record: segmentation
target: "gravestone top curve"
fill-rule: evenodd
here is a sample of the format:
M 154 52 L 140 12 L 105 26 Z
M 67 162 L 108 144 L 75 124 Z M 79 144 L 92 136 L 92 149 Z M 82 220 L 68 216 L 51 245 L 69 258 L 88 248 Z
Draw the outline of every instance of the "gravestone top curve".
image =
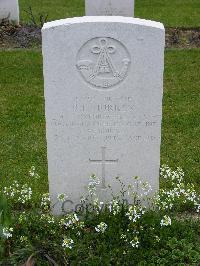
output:
M 117 16 L 85 16 L 83 17 L 79 17 L 63 19 L 45 23 L 43 26 L 42 30 L 44 31 L 45 30 L 50 29 L 61 26 L 65 26 L 78 23 L 101 23 L 99 22 L 105 23 L 103 22 L 107 23 L 111 22 L 112 23 L 122 23 L 133 24 L 143 26 L 156 28 L 164 30 L 164 26 L 162 23 L 149 20 L 142 19 L 136 18 L 127 17 Z

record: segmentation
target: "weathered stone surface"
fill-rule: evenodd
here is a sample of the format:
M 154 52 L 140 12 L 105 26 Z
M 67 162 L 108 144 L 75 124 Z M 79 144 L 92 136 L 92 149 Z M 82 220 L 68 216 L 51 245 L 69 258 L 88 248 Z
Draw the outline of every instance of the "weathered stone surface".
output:
M 16 24 L 19 24 L 19 7 L 18 0 L 0 0 L 0 21 L 4 19 L 6 19 Z
M 53 204 L 57 202 L 57 193 L 67 193 L 69 201 L 65 205 L 65 210 L 72 208 L 79 202 L 81 196 L 85 194 L 89 177 L 93 172 L 100 178 L 101 182 L 98 189 L 98 193 L 103 201 L 110 198 L 110 191 L 106 188 L 110 183 L 115 193 L 121 189 L 115 177 L 120 176 L 126 185 L 132 183 L 132 176 L 140 176 L 142 180 L 150 183 L 154 191 L 158 190 L 159 184 L 160 150 L 161 134 L 164 48 L 165 36 L 163 24 L 155 22 L 125 17 L 82 17 L 56 21 L 45 24 L 42 31 L 43 37 L 43 47 L 46 117 L 46 121 L 48 152 L 48 164 L 50 192 Z M 56 203 L 53 213 L 60 213 L 62 207 Z
M 89 16 L 122 16 L 133 17 L 134 15 L 134 0 L 85 0 L 85 5 L 86 15 Z

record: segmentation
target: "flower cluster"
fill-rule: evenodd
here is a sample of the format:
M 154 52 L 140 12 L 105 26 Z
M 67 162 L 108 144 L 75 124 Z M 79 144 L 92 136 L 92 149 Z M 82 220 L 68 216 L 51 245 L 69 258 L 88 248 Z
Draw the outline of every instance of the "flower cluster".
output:
M 54 224 L 55 223 L 55 219 L 54 216 L 53 216 L 49 214 L 42 214 L 40 218 L 40 219 L 45 221 L 46 222 L 50 224 Z
M 29 171 L 29 176 L 36 179 L 39 179 L 40 177 L 36 171 L 35 165 L 34 167 L 33 165 Z
M 57 198 L 60 202 L 64 202 L 67 198 L 67 195 L 64 194 L 66 193 L 61 193 L 60 195 L 59 193 Z
M 127 233 L 128 234 L 121 234 L 120 240 L 121 238 L 125 243 L 129 243 L 133 248 L 138 248 L 140 243 L 139 240 L 138 236 L 137 236 L 139 233 L 139 231 L 135 231 L 130 234 L 130 230 L 128 228 Z M 132 238 L 132 233 L 137 234 L 137 235 L 133 237 L 135 238 Z M 131 237 L 131 238 L 129 241 L 128 238 L 129 238 Z
M 121 234 L 120 239 L 124 240 L 125 242 L 129 241 L 127 239 L 127 235 L 125 234 Z
M 108 227 L 106 223 L 102 222 L 100 224 L 95 227 L 96 232 L 101 233 L 105 233 L 105 232 L 107 228 Z
M 139 246 L 139 240 L 137 236 L 135 236 L 130 242 L 131 246 L 134 248 L 138 248 Z
M 64 225 L 66 229 L 69 228 L 74 228 L 74 227 L 79 221 L 79 219 L 77 215 L 75 214 L 68 214 L 66 218 L 65 219 Z
M 28 237 L 26 236 L 20 236 L 20 242 L 25 243 L 28 241 Z
M 4 227 L 2 233 L 3 237 L 7 239 L 12 237 L 13 228 Z
M 195 204 L 196 208 L 196 212 L 199 213 L 200 211 L 200 204 L 196 203 L 198 204 Z
M 25 185 L 23 185 L 20 192 L 20 196 L 18 197 L 18 201 L 22 203 L 23 204 L 24 204 L 31 200 L 32 194 L 32 189 L 29 187 L 28 186 L 26 183 Z
M 178 180 L 178 183 L 181 183 L 182 182 L 184 177 L 184 173 L 182 169 L 179 167 L 178 166 L 176 171 L 174 171 L 167 165 L 162 165 L 161 170 L 160 168 L 160 173 L 161 177 L 163 177 L 165 179 L 169 179 L 176 183 Z
M 141 186 L 141 191 L 142 189 L 141 196 L 141 197 L 146 196 L 147 196 L 152 192 L 152 188 L 150 184 L 147 182 L 143 182 Z
M 142 216 L 145 212 L 145 207 L 141 207 L 137 205 L 131 205 L 130 207 L 129 205 L 128 212 L 127 211 L 126 216 L 128 216 L 129 220 L 133 222 L 134 223 L 138 221 Z
M 146 181 L 143 182 L 140 177 L 136 176 L 137 177 L 133 177 L 133 183 L 128 185 L 128 189 L 127 190 L 128 196 L 131 196 L 132 199 L 135 204 L 138 202 L 141 202 L 141 200 L 145 200 L 149 199 L 150 195 L 151 191 L 152 193 L 152 188 L 150 184 Z
M 75 248 L 79 248 L 78 242 L 75 237 L 80 236 L 79 240 L 86 239 L 84 234 L 91 234 L 88 238 L 95 237 L 102 234 L 102 240 L 106 239 L 103 234 L 119 234 L 121 244 L 125 254 L 131 249 L 142 248 L 144 242 L 149 241 L 156 243 L 162 242 L 166 232 L 171 231 L 164 228 L 171 225 L 172 221 L 169 215 L 171 209 L 175 208 L 179 203 L 192 203 L 198 213 L 200 210 L 200 198 L 196 192 L 192 184 L 186 185 L 184 182 L 184 172 L 178 167 L 176 171 L 172 171 L 168 166 L 161 167 L 161 176 L 166 181 L 168 189 L 162 189 L 155 198 L 156 205 L 160 211 L 156 210 L 155 217 L 151 208 L 148 212 L 148 208 L 142 207 L 144 204 L 139 204 L 137 200 L 144 196 L 148 196 L 151 191 L 151 186 L 146 182 L 143 183 L 139 178 L 135 178 L 135 183 L 130 185 L 127 190 L 123 188 L 120 195 L 113 195 L 113 199 L 108 203 L 101 202 L 97 196 L 97 187 L 100 182 L 96 176 L 92 175 L 88 186 L 89 196 L 81 199 L 81 203 L 86 205 L 87 209 L 70 213 L 60 217 L 53 216 L 50 212 L 50 199 L 49 192 L 40 196 L 41 201 L 39 201 L 40 209 L 36 209 L 34 213 L 29 212 L 31 205 L 20 206 L 20 211 L 28 209 L 28 212 L 20 212 L 14 213 L 14 235 L 13 228 L 4 227 L 1 231 L 1 236 L 5 239 L 12 238 L 12 241 L 4 241 L 12 243 L 17 242 L 21 248 L 25 244 L 31 244 L 31 232 L 34 232 L 34 237 L 38 239 L 43 237 L 44 233 L 43 228 L 48 232 L 45 236 L 49 234 L 51 240 L 55 237 L 58 241 L 60 248 L 66 252 L 70 251 L 74 246 L 74 240 L 77 244 Z M 31 203 L 32 197 L 32 189 L 27 185 L 20 185 L 16 180 L 11 187 L 4 187 L 3 191 L 7 198 L 19 203 Z M 131 204 L 123 197 L 127 191 L 132 191 L 132 202 Z M 64 193 L 58 195 L 57 199 L 61 203 L 65 201 L 67 197 Z M 35 176 L 35 167 L 30 170 L 30 176 Z M 40 230 L 33 230 L 32 223 L 36 223 L 33 226 L 39 227 Z M 56 237 L 61 234 L 62 239 Z M 114 222 L 118 226 L 112 226 Z M 140 191 L 137 195 L 137 189 Z
M 64 249 L 72 249 L 73 245 L 74 245 L 74 241 L 70 238 L 65 237 L 63 241 L 62 246 Z
M 114 199 L 110 202 L 108 209 L 109 207 L 109 210 L 114 216 L 118 214 L 120 211 L 120 205 L 118 200 Z
M 26 184 L 20 186 L 17 181 L 14 181 L 12 186 L 6 187 L 3 188 L 3 192 L 5 196 L 6 195 L 8 199 L 14 200 L 16 202 L 24 204 L 29 203 L 32 197 L 32 189 Z
M 171 224 L 171 218 L 169 216 L 165 215 L 161 221 L 160 223 L 161 227 L 166 226 L 172 225 Z
M 91 197 L 96 196 L 96 186 L 100 184 L 100 180 L 95 176 L 97 175 L 92 174 L 94 175 L 91 175 L 89 180 L 88 189 L 89 194 Z
M 60 193 L 62 194 L 58 194 L 57 199 L 61 202 L 65 202 L 67 198 L 67 195 L 64 193 Z
M 99 214 L 100 212 L 100 210 L 101 212 L 104 206 L 104 202 L 100 202 L 98 198 L 94 198 L 93 203 L 92 201 L 93 206 L 93 210 L 97 213 L 95 214 Z
M 43 210 L 48 211 L 50 208 L 50 197 L 49 193 L 46 193 L 42 195 L 41 202 L 41 206 Z
M 176 171 L 172 171 L 168 166 L 164 165 L 161 169 L 161 177 L 165 179 L 169 184 L 172 187 L 168 189 L 160 189 L 159 193 L 155 197 L 155 205 L 161 210 L 170 210 L 178 203 L 192 203 L 197 212 L 199 212 L 200 198 L 195 189 L 193 184 L 185 184 L 184 181 L 184 173 L 182 169 L 178 167 Z
M 72 213 L 74 214 L 69 214 L 65 217 L 60 220 L 60 225 L 65 227 L 65 229 L 81 229 L 85 227 L 84 222 L 80 221 L 80 219 L 78 217 L 76 213 Z
M 20 213 L 18 221 L 21 225 L 23 222 L 26 222 L 27 218 L 25 211 L 21 212 L 23 213 Z

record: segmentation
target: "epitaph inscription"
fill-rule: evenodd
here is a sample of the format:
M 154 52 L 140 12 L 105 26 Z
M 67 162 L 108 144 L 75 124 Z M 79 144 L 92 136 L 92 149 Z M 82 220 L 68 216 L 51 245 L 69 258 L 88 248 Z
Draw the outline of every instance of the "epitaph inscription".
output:
M 130 56 L 127 50 L 124 45 L 120 42 L 114 39 L 106 37 L 93 38 L 95 39 L 90 40 L 82 46 L 78 53 L 77 60 L 77 67 L 85 81 L 90 84 L 98 88 L 105 89 L 112 87 L 117 84 L 124 80 L 128 72 L 129 66 L 131 61 Z

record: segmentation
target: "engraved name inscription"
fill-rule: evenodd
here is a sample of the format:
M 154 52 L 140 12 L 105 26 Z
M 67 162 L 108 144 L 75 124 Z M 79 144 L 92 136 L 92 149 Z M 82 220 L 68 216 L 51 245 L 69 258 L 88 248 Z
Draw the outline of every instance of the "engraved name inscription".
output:
M 160 142 L 159 132 L 160 130 L 160 116 L 151 114 L 146 114 L 142 112 L 138 112 L 138 104 L 133 97 L 128 95 L 108 96 L 103 96 L 100 100 L 98 96 L 94 96 L 86 95 L 84 96 L 77 96 L 72 99 L 71 104 L 68 109 L 70 115 L 64 114 L 61 115 L 52 119 L 51 124 L 58 133 L 54 137 L 65 136 L 65 140 L 70 144 L 77 143 L 78 141 L 101 142 L 103 147 L 110 143 L 114 144 L 120 141 L 124 141 L 132 143 L 151 143 Z

